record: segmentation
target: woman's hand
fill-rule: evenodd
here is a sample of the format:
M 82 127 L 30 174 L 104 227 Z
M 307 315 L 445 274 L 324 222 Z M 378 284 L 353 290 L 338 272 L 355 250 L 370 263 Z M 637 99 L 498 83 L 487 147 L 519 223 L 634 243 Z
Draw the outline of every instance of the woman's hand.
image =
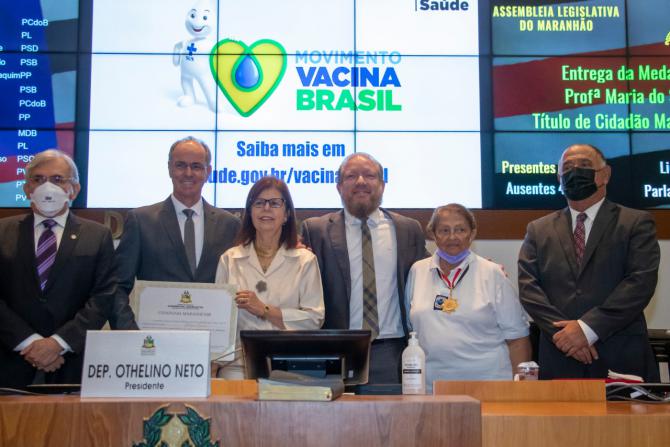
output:
M 260 318 L 268 321 L 273 325 L 280 329 L 284 330 L 286 328 L 283 322 L 283 316 L 281 310 L 277 307 L 267 305 L 258 298 L 255 292 L 246 290 L 236 292 L 235 301 L 238 309 L 243 309 Z
M 262 317 L 266 312 L 265 308 L 265 304 L 258 298 L 255 292 L 248 290 L 237 291 L 235 298 L 235 301 L 238 309 L 242 309 L 246 310 L 253 315 L 258 317 Z

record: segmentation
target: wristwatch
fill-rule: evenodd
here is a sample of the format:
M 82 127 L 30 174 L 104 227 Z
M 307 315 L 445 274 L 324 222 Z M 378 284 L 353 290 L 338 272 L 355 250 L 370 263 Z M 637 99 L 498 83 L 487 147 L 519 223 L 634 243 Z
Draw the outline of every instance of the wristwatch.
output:
M 265 306 L 264 304 L 264 309 L 263 314 L 257 317 L 263 320 L 266 320 L 270 310 L 270 307 L 266 304 Z

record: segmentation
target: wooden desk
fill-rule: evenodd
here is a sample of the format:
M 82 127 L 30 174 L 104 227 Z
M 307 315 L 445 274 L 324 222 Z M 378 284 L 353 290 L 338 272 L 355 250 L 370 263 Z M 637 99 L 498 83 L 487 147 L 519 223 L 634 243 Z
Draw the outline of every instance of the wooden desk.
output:
M 488 382 L 436 382 L 434 386 L 435 393 L 440 395 L 461 394 L 471 395 L 482 402 L 482 446 L 487 447 L 522 447 L 538 445 L 544 447 L 657 447 L 670 445 L 670 404 L 636 404 L 624 402 L 605 402 L 605 381 L 569 381 Z
M 524 446 L 561 447 L 658 447 L 670 445 L 670 404 L 635 404 L 626 402 L 610 403 L 586 402 L 543 402 L 537 403 L 483 402 L 482 407 L 482 446 L 487 447 L 515 447 Z
M 604 392 L 593 382 L 541 382 L 529 383 L 477 382 L 436 384 L 435 389 L 444 392 L 467 392 L 483 402 L 460 395 L 410 396 L 343 396 L 335 402 L 260 402 L 255 400 L 256 384 L 252 381 L 214 381 L 212 387 L 214 395 L 208 399 L 192 400 L 142 400 L 81 399 L 75 396 L 55 397 L 34 397 L 22 396 L 0 397 L 0 446 L 129 446 L 143 439 L 143 421 L 163 405 L 170 404 L 169 412 L 183 414 L 187 405 L 194 407 L 202 417 L 211 418 L 212 440 L 221 440 L 221 446 L 325 446 L 401 446 L 570 447 L 657 447 L 670 445 L 670 405 L 608 403 L 604 401 Z
M 333 402 L 285 402 L 257 401 L 248 396 L 213 396 L 208 399 L 182 401 L 176 400 L 140 400 L 82 399 L 75 396 L 8 396 L 0 398 L 0 446 L 131 446 L 143 439 L 143 419 L 148 418 L 161 406 L 170 403 L 169 413 L 185 413 L 184 403 L 194 407 L 203 418 L 211 418 L 212 441 L 221 440 L 221 447 L 240 446 L 285 446 L 289 447 L 310 446 L 366 446 L 430 446 L 481 447 L 481 411 L 479 402 L 467 396 L 344 396 Z

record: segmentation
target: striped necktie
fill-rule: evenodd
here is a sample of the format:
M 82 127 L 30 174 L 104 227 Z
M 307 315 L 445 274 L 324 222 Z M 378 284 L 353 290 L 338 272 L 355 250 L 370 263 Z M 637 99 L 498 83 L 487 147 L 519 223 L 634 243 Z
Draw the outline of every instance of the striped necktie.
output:
M 373 251 L 370 230 L 366 221 L 361 221 L 362 245 L 363 297 L 363 329 L 370 329 L 372 340 L 376 339 L 379 334 L 379 325 L 377 305 L 377 298 L 375 270 Z
M 36 256 L 37 270 L 41 291 L 45 289 L 49 274 L 57 253 L 57 240 L 52 228 L 57 223 L 51 219 L 47 219 L 42 222 L 45 228 L 38 241 Z

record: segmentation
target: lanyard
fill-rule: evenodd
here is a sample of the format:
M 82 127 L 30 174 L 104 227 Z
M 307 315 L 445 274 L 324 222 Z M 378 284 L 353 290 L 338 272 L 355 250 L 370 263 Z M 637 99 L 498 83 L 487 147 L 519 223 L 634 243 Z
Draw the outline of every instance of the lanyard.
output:
M 449 280 L 448 276 L 444 275 L 438 268 L 437 271 L 438 275 L 440 278 L 446 285 L 449 290 L 449 296 L 451 297 L 453 289 L 455 289 L 467 273 L 469 269 L 469 265 L 464 269 L 466 270 L 457 269 L 451 281 Z

